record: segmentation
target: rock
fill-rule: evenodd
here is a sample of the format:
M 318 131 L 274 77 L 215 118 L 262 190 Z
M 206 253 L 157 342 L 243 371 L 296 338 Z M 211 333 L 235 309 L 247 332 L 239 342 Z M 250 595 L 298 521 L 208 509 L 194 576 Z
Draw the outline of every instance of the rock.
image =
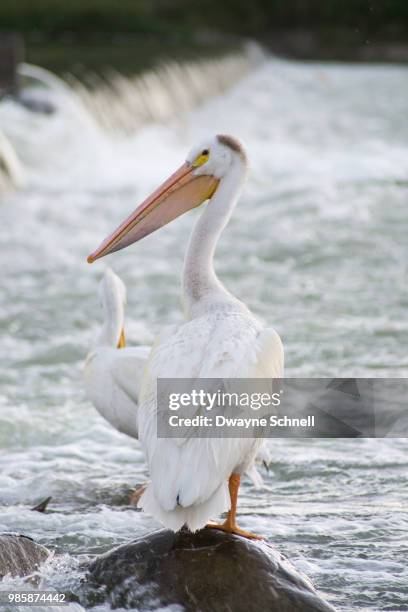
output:
M 205 529 L 195 534 L 184 531 L 175 534 L 168 530 L 161 530 L 145 536 L 98 557 L 89 564 L 87 576 L 79 595 L 81 604 L 89 607 L 106 601 L 113 607 L 151 609 L 172 604 L 180 604 L 186 611 L 239 612 L 255 611 L 284 612 L 333 612 L 333 608 L 318 595 L 309 580 L 298 573 L 293 566 L 269 545 L 263 542 L 255 542 L 214 530 Z
M 258 611 L 279 612 L 333 612 L 333 608 L 318 595 L 309 580 L 301 574 L 271 546 L 263 542 L 255 542 L 210 529 L 205 529 L 195 534 L 185 531 L 175 534 L 168 530 L 160 530 L 114 549 L 90 562 L 84 562 L 81 567 L 87 573 L 82 583 L 75 586 L 70 598 L 88 607 L 101 603 L 107 603 L 114 608 L 150 610 L 173 604 L 181 606 L 187 611 L 236 612 Z M 48 559 L 51 552 L 28 537 L 15 534 L 0 534 L 0 579 L 7 574 L 14 576 L 26 576 L 37 570 L 41 564 Z
M 49 504 L 52 499 L 52 497 L 50 496 L 44 499 L 33 507 L 30 509 L 33 511 L 44 513 L 46 512 Z
M 9 574 L 12 576 L 26 576 L 37 570 L 42 562 L 47 560 L 50 555 L 50 551 L 27 536 L 16 534 L 0 534 L 0 579 Z

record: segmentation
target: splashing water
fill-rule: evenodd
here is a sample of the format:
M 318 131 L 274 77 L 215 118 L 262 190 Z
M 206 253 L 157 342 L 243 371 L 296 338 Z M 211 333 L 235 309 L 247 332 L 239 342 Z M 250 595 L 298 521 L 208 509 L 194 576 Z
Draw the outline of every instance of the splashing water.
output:
M 210 97 L 224 93 L 228 88 L 265 59 L 263 51 L 254 43 L 247 43 L 241 51 L 224 57 L 183 63 L 173 62 L 164 63 L 155 69 L 133 78 L 125 77 L 115 70 L 108 71 L 105 78 L 90 73 L 84 78 L 89 87 L 71 75 L 68 77 L 74 89 L 80 96 L 85 105 L 101 126 L 115 134 L 122 133 L 127 134 L 150 122 L 167 121 L 194 109 L 199 104 Z
M 406 121 L 407 71 L 405 67 L 329 65 L 267 60 L 227 92 L 167 122 L 144 124 L 134 135 L 111 137 L 99 127 L 100 115 L 69 89 L 52 88 L 54 115 L 36 115 L 9 100 L 0 104 L 0 124 L 24 165 L 25 189 L 3 197 L 0 213 L 3 289 L 0 300 L 2 406 L 0 416 L 0 531 L 22 531 L 65 555 L 65 562 L 76 564 L 73 554 L 102 552 L 156 526 L 152 519 L 127 506 L 128 491 L 148 476 L 138 444 L 111 430 L 85 399 L 81 373 L 82 362 L 100 321 L 96 288 L 104 264 L 86 265 L 85 256 L 185 157 L 186 151 L 202 137 L 218 132 L 233 133 L 246 145 L 252 165 L 249 181 L 234 217 L 223 236 L 216 257 L 218 273 L 230 289 L 282 336 L 286 353 L 286 376 L 407 376 L 407 217 L 408 125 Z M 266 535 L 342 610 L 404 610 L 408 596 L 406 559 L 408 443 L 395 440 L 275 440 L 269 444 L 273 462 L 262 492 L 245 483 L 239 505 L 242 526 Z M 131 343 L 149 343 L 165 324 L 181 322 L 179 275 L 187 236 L 198 210 L 123 252 L 111 256 L 109 262 L 128 287 L 127 335 Z M 31 513 L 29 507 L 48 494 L 53 496 L 50 514 Z M 67 572 L 52 570 L 51 584 L 57 589 Z

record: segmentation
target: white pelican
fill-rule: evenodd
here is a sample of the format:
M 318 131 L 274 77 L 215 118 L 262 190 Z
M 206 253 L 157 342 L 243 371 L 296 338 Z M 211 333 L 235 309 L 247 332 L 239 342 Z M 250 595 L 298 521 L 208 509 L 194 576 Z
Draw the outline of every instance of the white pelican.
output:
M 283 347 L 278 335 L 272 328 L 264 328 L 243 303 L 229 293 L 216 276 L 213 265 L 213 256 L 219 237 L 229 220 L 241 191 L 247 171 L 247 159 L 241 144 L 231 136 L 217 135 L 193 149 L 182 166 L 133 212 L 88 258 L 89 264 L 101 257 L 130 245 L 171 221 L 180 215 L 208 200 L 190 238 L 183 269 L 182 292 L 187 322 L 173 328 L 157 341 L 150 354 L 143 379 L 139 412 L 139 436 L 145 452 L 151 479 L 138 504 L 174 531 L 186 525 L 193 531 L 205 526 L 210 517 L 229 510 L 225 522 L 211 526 L 249 538 L 258 537 L 239 528 L 236 523 L 237 500 L 241 474 L 251 467 L 262 441 L 250 438 L 208 439 L 194 438 L 172 439 L 158 438 L 156 428 L 156 384 L 158 378 L 281 378 L 283 374 Z
M 104 317 L 103 325 L 86 359 L 84 370 L 85 383 L 87 394 L 99 413 L 117 430 L 138 439 L 137 412 L 141 380 L 146 361 L 150 351 L 150 347 L 144 346 L 125 348 L 124 323 L 124 308 L 126 301 L 126 289 L 121 279 L 108 268 L 101 282 L 99 291 Z

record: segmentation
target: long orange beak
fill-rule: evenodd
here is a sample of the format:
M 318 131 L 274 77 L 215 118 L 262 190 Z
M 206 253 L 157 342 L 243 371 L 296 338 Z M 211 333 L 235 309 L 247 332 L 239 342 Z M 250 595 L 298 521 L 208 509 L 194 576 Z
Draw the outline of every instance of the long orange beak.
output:
M 213 195 L 219 183 L 218 179 L 210 175 L 193 175 L 194 167 L 186 162 L 133 212 L 112 234 L 107 237 L 95 251 L 88 256 L 87 260 L 90 264 L 97 259 L 124 248 L 148 235 L 189 210 L 198 206 Z

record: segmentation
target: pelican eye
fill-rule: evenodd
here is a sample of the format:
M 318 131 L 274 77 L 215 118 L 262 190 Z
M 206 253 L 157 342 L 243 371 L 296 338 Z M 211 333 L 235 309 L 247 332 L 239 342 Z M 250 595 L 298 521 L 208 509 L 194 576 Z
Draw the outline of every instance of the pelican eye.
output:
M 204 149 L 196 158 L 193 162 L 192 165 L 193 167 L 197 167 L 201 166 L 208 161 L 209 157 L 209 151 L 208 149 Z

